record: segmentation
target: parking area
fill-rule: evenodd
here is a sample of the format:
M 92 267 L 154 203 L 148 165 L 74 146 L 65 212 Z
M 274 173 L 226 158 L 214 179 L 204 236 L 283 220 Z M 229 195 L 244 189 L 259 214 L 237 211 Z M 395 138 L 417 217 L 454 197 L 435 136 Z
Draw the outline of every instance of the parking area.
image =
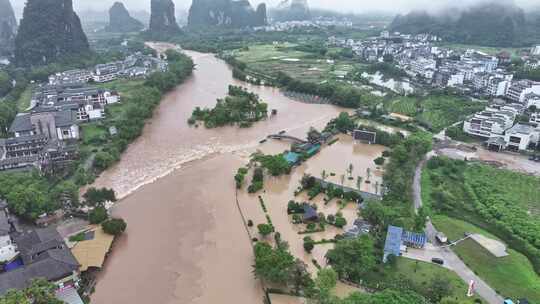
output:
M 402 253 L 402 256 L 410 259 L 419 261 L 432 263 L 432 259 L 435 258 L 440 259 L 444 261 L 444 256 L 441 247 L 437 247 L 431 244 L 432 243 L 427 243 L 423 249 L 408 248 L 407 251 Z M 453 270 L 451 266 L 447 262 L 440 266 Z

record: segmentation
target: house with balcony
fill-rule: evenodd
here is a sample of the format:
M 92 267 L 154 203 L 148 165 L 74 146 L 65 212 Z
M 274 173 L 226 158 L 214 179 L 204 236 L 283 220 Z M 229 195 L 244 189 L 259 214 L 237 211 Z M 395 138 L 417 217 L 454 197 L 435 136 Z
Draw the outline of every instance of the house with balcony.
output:
M 530 94 L 525 95 L 525 107 L 527 108 L 531 108 L 529 107 L 534 106 L 538 109 L 540 109 L 540 94 L 532 93 L 528 93 Z
M 477 113 L 465 120 L 463 129 L 465 133 L 487 139 L 494 137 L 499 137 L 504 135 L 505 131 L 512 127 L 517 116 L 523 111 L 523 107 L 519 105 L 512 105 L 493 105 L 488 107 L 484 110 Z
M 521 124 L 516 124 L 510 129 L 506 131 L 504 136 L 506 145 L 505 149 L 512 151 L 524 151 L 528 149 L 532 146 L 536 146 L 539 141 L 539 130 L 536 130 L 533 126 L 529 125 Z
M 507 91 L 506 97 L 512 102 L 518 103 L 525 104 L 525 100 L 527 95 L 531 93 L 540 94 L 540 82 L 536 82 L 528 80 L 521 80 L 519 81 L 513 82 L 510 86 Z

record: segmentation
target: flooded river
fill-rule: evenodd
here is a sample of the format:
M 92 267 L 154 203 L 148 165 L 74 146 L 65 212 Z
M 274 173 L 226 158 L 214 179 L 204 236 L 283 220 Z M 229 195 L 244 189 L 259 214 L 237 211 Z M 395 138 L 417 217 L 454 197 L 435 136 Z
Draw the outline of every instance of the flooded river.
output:
M 250 86 L 232 79 L 231 70 L 226 64 L 212 55 L 189 52 L 197 66 L 194 76 L 166 96 L 145 128 L 142 136 L 129 147 L 118 164 L 103 174 L 93 186 L 114 188 L 122 199 L 112 212 L 128 221 L 128 232 L 118 240 L 100 276 L 92 301 L 97 304 L 114 303 L 146 304 L 151 303 L 226 303 L 233 300 L 237 303 L 262 303 L 263 294 L 252 274 L 252 256 L 250 244 L 235 203 L 233 175 L 238 167 L 244 164 L 249 156 L 258 146 L 258 142 L 269 135 L 286 129 L 290 134 L 303 137 L 310 126 L 321 127 L 340 112 L 339 108 L 327 105 L 311 105 L 292 101 L 273 88 Z M 243 85 L 261 96 L 279 114 L 248 129 L 229 127 L 212 130 L 188 127 L 187 120 L 195 106 L 214 106 L 216 99 L 226 95 L 229 84 Z

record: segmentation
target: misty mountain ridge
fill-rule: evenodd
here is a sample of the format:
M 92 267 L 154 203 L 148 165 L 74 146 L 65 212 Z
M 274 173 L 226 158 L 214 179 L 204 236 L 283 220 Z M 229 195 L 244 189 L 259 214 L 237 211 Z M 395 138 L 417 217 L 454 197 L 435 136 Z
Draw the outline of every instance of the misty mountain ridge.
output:
M 156 35 L 172 35 L 176 34 L 181 33 L 180 28 L 176 20 L 175 3 L 171 0 L 151 0 L 151 13 L 149 29 L 149 33 Z
M 45 65 L 58 60 L 89 53 L 90 51 L 88 40 L 82 28 L 80 19 L 73 9 L 73 5 L 72 0 L 28 0 L 26 3 L 17 36 L 15 40 L 15 55 L 16 63 L 21 66 L 26 66 Z
M 301 21 L 310 20 L 312 17 L 309 5 L 307 0 L 284 0 L 276 8 L 272 10 L 272 18 L 277 21 Z
M 257 9 L 253 8 L 248 0 L 193 0 L 192 5 L 189 11 L 188 21 L 188 25 L 192 27 L 219 26 L 234 27 L 261 26 L 267 24 L 267 18 L 266 5 L 263 3 L 258 5 Z
M 540 40 L 540 34 L 537 30 L 540 25 L 540 19 L 532 13 L 526 14 L 524 10 L 517 6 L 511 1 L 490 1 L 481 3 L 465 8 L 448 8 L 434 13 L 421 10 L 413 11 L 405 15 L 397 15 L 390 26 L 390 30 L 410 34 L 428 33 L 437 35 L 446 41 L 456 43 L 511 47 L 528 46 Z
M 119 2 L 115 2 L 109 11 L 109 24 L 105 30 L 111 32 L 134 32 L 142 30 L 144 28 L 144 24 L 140 21 L 132 17 L 129 12 L 126 8 L 123 3 Z
M 13 9 L 9 0 L 0 0 L 0 55 L 8 55 L 13 51 L 15 38 L 17 31 L 17 21 Z

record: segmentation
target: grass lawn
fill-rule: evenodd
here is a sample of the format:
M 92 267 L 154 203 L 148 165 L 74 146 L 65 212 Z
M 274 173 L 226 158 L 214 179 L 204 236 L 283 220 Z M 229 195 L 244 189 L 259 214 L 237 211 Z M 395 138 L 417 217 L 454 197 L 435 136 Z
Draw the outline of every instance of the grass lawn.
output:
M 355 63 L 351 61 L 338 60 L 333 64 L 327 62 L 325 57 L 317 54 L 296 50 L 297 44 L 287 43 L 276 45 L 271 44 L 255 45 L 251 45 L 248 49 L 235 51 L 235 56 L 237 60 L 247 64 L 249 71 L 266 75 L 284 71 L 292 77 L 299 78 L 304 81 L 319 82 L 329 79 L 336 79 L 336 72 L 348 72 L 353 70 Z
M 490 254 L 489 252 L 472 240 L 467 240 L 452 248 L 470 268 L 483 279 L 499 293 L 505 297 L 509 297 L 515 300 L 521 298 L 525 297 L 532 303 L 540 303 L 540 278 L 535 272 L 529 260 L 523 255 L 511 249 L 508 250 L 509 256 L 501 258 L 497 258 Z M 465 232 L 476 233 L 482 234 L 488 237 L 496 239 L 496 237 L 481 229 L 469 223 L 444 216 L 433 216 L 433 222 L 437 229 L 443 232 L 452 240 L 463 237 Z
M 392 100 L 386 104 L 387 111 L 398 113 L 413 117 L 427 125 L 431 126 L 434 132 L 438 132 L 447 127 L 461 120 L 463 120 L 468 116 L 483 109 L 485 104 L 471 101 L 462 97 L 449 95 L 430 95 L 426 98 L 408 97 L 400 97 Z
M 21 95 L 19 99 L 17 101 L 17 108 L 19 112 L 23 112 L 27 110 L 30 106 L 31 105 L 32 91 L 33 87 L 32 85 L 28 85 Z
M 418 112 L 417 103 L 418 99 L 417 98 L 409 97 L 399 97 L 398 99 L 392 100 L 388 106 L 388 111 L 405 115 L 413 117 L 416 116 L 417 112 Z
M 387 267 L 383 268 L 378 271 L 372 273 L 372 277 L 368 278 L 370 282 L 375 283 L 381 282 L 382 283 L 391 281 L 401 277 L 405 278 L 411 281 L 415 287 L 416 290 L 425 290 L 428 288 L 430 281 L 434 278 L 444 278 L 448 280 L 453 288 L 453 293 L 450 298 L 458 300 L 461 304 L 470 303 L 474 303 L 474 299 L 466 298 L 467 289 L 467 285 L 453 272 L 447 269 L 430 263 L 414 261 L 403 257 L 399 257 L 394 268 Z
M 516 205 L 526 209 L 530 216 L 540 221 L 540 178 L 507 170 L 502 170 L 487 166 L 477 165 L 465 171 L 465 177 L 474 188 L 480 190 L 484 188 L 497 190 L 498 194 L 503 200 L 508 202 L 512 205 Z M 485 193 L 481 192 L 477 194 L 481 196 Z
M 418 115 L 417 119 L 431 126 L 434 131 L 438 132 L 451 125 L 459 121 L 464 119 L 468 116 L 483 109 L 485 104 L 468 100 L 460 97 L 445 95 L 432 95 L 422 101 L 423 112 Z
M 86 123 L 81 125 L 82 132 L 83 138 L 83 143 L 88 145 L 102 138 L 106 138 L 109 134 L 106 128 L 99 123 L 91 122 L 93 123 Z
M 143 85 L 144 80 L 138 79 L 134 80 L 126 79 L 119 79 L 114 81 L 106 83 L 94 84 L 89 85 L 94 86 L 101 88 L 112 90 L 116 90 L 120 95 L 122 99 L 131 97 L 131 94 L 137 90 L 133 90 Z

